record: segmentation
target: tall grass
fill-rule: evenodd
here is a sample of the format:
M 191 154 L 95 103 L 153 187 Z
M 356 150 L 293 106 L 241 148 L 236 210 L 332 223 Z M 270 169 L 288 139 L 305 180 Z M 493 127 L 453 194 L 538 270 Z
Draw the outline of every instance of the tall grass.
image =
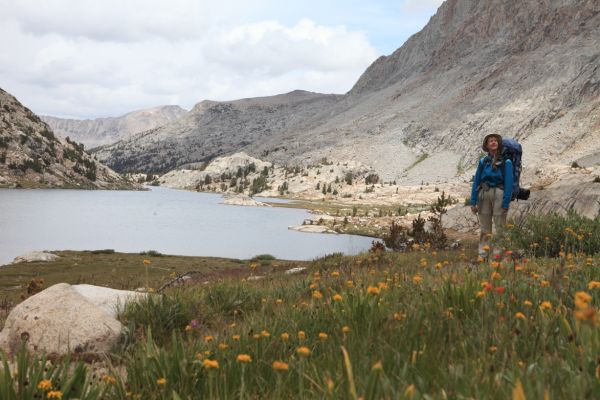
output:
M 443 252 L 421 250 L 405 254 L 372 253 L 351 257 L 336 255 L 313 261 L 307 275 L 292 276 L 279 275 L 259 281 L 229 280 L 206 285 L 176 287 L 125 309 L 120 318 L 130 327 L 128 342 L 112 357 L 114 374 L 102 381 L 88 381 L 81 365 L 73 369 L 64 362 L 55 362 L 49 371 L 39 372 L 40 361 L 29 359 L 19 361 L 31 369 L 29 393 L 16 398 L 9 389 L 21 386 L 6 373 L 0 374 L 0 394 L 9 393 L 7 399 L 32 399 L 44 393 L 35 386 L 52 372 L 73 370 L 74 381 L 78 391 L 63 391 L 63 398 L 110 399 L 213 399 L 304 398 L 308 399 L 453 398 L 504 399 L 521 393 L 529 399 L 548 397 L 554 399 L 594 398 L 600 391 L 600 315 L 599 308 L 600 260 L 580 252 L 572 253 L 568 261 L 558 258 L 515 259 L 510 250 L 490 263 L 472 264 L 466 260 L 471 256 L 461 251 Z
M 497 236 L 497 241 L 507 249 L 521 249 L 526 251 L 529 255 L 537 257 L 558 257 L 561 253 L 568 254 L 582 253 L 592 255 L 600 253 L 600 216 L 593 219 L 586 218 L 570 210 L 566 215 L 555 214 L 541 215 L 531 215 L 520 223 L 507 224 L 507 228 Z

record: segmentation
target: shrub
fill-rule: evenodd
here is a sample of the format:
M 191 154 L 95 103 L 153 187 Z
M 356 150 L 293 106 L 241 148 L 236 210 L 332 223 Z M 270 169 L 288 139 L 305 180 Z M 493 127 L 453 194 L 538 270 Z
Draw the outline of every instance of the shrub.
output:
M 369 185 L 370 184 L 375 184 L 379 182 L 379 176 L 376 174 L 370 173 L 372 174 L 367 175 L 367 176 L 365 179 L 365 184 Z
M 347 185 L 352 185 L 353 180 L 353 176 L 351 172 L 347 172 L 344 179 Z

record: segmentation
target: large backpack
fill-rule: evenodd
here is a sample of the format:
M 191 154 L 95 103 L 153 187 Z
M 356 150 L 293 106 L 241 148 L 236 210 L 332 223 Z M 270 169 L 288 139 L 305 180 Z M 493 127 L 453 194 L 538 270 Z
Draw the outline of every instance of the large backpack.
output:
M 510 159 L 512 163 L 514 173 L 513 186 L 513 190 L 511 198 L 511 201 L 518 199 L 523 200 L 528 200 L 531 190 L 520 187 L 520 177 L 522 169 L 522 146 L 516 139 L 502 139 L 502 160 L 503 158 L 502 168 L 503 176 L 505 172 L 505 160 Z

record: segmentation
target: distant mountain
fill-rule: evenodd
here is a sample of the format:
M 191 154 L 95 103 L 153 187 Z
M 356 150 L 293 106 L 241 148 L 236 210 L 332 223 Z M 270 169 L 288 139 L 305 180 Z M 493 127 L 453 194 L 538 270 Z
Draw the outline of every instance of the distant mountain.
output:
M 131 112 L 119 117 L 99 118 L 91 120 L 64 119 L 48 116 L 41 116 L 41 119 L 49 125 L 56 134 L 62 137 L 68 137 L 73 140 L 83 143 L 87 148 L 91 148 L 112 143 L 129 137 L 133 134 L 162 126 L 168 123 L 178 119 L 185 115 L 187 111 L 178 106 L 160 106 Z
M 227 102 L 204 101 L 198 104 L 185 116 L 165 126 L 137 134 L 130 138 L 96 150 L 97 157 L 111 164 L 115 170 L 133 172 L 165 172 L 179 166 L 195 162 L 209 161 L 221 155 L 234 152 L 238 149 L 259 143 L 276 142 L 283 132 L 290 130 L 313 130 L 317 125 L 311 122 L 311 118 L 332 106 L 341 96 L 320 94 L 303 91 L 295 91 L 287 94 L 268 97 L 245 99 Z M 286 151 L 283 143 L 279 150 Z
M 83 145 L 57 137 L 48 126 L 36 115 L 20 103 L 15 97 L 0 89 L 0 187 L 59 187 L 82 188 L 133 188 L 132 184 L 116 173 L 96 160 L 90 155 L 84 151 Z
M 424 29 L 389 56 L 379 58 L 365 71 L 350 92 L 340 96 L 298 92 L 277 96 L 226 102 L 202 102 L 184 118 L 156 129 L 145 132 L 101 149 L 97 156 L 117 170 L 159 172 L 192 162 L 203 161 L 238 151 L 281 164 L 312 163 L 325 157 L 331 160 L 355 160 L 375 168 L 385 180 L 396 179 L 400 182 L 435 182 L 470 177 L 480 151 L 482 137 L 491 132 L 519 139 L 524 146 L 526 175 L 534 173 L 537 167 L 549 163 L 594 162 L 600 155 L 600 2 L 596 0 L 446 0 Z

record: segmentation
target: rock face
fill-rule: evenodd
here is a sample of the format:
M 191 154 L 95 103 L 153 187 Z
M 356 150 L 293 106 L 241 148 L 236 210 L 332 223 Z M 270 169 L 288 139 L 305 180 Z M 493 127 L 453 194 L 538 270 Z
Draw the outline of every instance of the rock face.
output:
M 46 123 L 6 92 L 0 89 L 0 186 L 46 187 L 107 188 L 133 188 L 132 184 L 85 152 L 82 144 L 57 138 Z
M 326 95 L 302 91 L 296 91 L 290 93 L 268 97 L 239 100 L 225 103 L 221 102 L 205 101 L 200 102 L 184 117 L 163 127 L 138 134 L 129 139 L 97 149 L 96 153 L 99 158 L 119 171 L 132 172 L 150 172 L 161 173 L 189 163 L 209 161 L 219 156 L 233 153 L 244 148 L 254 148 L 256 143 L 277 142 L 283 133 L 292 130 L 300 130 L 304 131 L 316 126 L 312 119 L 315 114 L 322 113 L 341 97 L 336 95 Z M 283 143 L 281 151 L 288 151 Z M 254 155 L 261 155 L 254 151 Z
M 136 133 L 156 128 L 178 119 L 185 115 L 187 111 L 178 106 L 160 106 L 131 112 L 119 117 L 99 118 L 91 120 L 86 120 L 66 119 L 47 116 L 41 116 L 41 119 L 49 125 L 55 134 L 63 138 L 68 137 L 73 140 L 82 143 L 88 148 L 93 148 L 102 145 L 110 144 L 129 137 Z
M 61 282 L 29 298 L 15 307 L 11 312 L 6 320 L 4 328 L 0 334 L 0 347 L 9 353 L 14 354 L 20 347 L 21 343 L 25 340 L 27 349 L 32 352 L 41 352 L 63 354 L 71 352 L 78 353 L 106 353 L 115 344 L 122 330 L 122 324 L 101 308 L 95 305 L 67 284 Z
M 570 165 L 574 160 L 593 164 L 600 156 L 600 54 L 596 41 L 600 34 L 600 2 L 593 0 L 446 0 L 425 28 L 392 54 L 378 59 L 367 69 L 350 92 L 340 97 L 296 92 L 286 95 L 229 102 L 201 102 L 185 118 L 103 149 L 97 155 L 118 170 L 165 171 L 184 163 L 203 161 L 242 150 L 253 156 L 280 164 L 311 163 L 324 157 L 334 161 L 356 160 L 375 169 L 383 179 L 415 184 L 423 180 L 433 183 L 471 176 L 478 158 L 481 138 L 490 132 L 518 138 L 523 145 L 525 172 L 549 162 Z
M 33 251 L 17 257 L 11 262 L 14 264 L 25 262 L 31 262 L 42 261 L 44 262 L 49 261 L 53 261 L 59 258 L 59 256 L 48 252 Z

